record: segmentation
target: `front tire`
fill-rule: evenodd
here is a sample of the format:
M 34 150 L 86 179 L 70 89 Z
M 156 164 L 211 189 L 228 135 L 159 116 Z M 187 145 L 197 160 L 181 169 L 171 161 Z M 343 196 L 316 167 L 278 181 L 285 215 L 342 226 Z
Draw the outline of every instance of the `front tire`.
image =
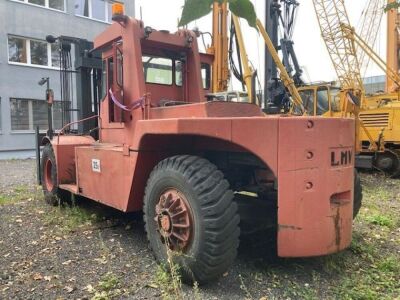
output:
M 144 217 L 145 227 L 150 245 L 158 262 L 169 267 L 167 261 L 172 261 L 177 264 L 184 283 L 197 281 L 200 285 L 213 280 L 225 273 L 235 259 L 239 242 L 239 216 L 237 212 L 237 205 L 233 201 L 233 193 L 229 188 L 229 184 L 221 172 L 212 163 L 200 157 L 184 155 L 171 157 L 162 161 L 155 167 L 148 180 L 144 200 Z
M 47 203 L 53 206 L 59 205 L 66 200 L 68 192 L 58 189 L 58 181 L 57 168 L 55 156 L 53 149 L 51 144 L 46 144 L 43 149 L 41 164 L 41 173 L 42 187 L 45 199 Z

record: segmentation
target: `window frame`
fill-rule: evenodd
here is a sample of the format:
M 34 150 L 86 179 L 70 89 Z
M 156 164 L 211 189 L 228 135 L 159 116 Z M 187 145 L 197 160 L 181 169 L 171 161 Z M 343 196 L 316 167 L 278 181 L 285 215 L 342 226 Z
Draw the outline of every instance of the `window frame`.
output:
M 43 0 L 45 1 L 45 5 L 40 5 L 28 2 L 30 0 L 10 0 L 10 1 L 18 3 L 22 3 L 23 4 L 46 9 L 58 12 L 67 13 L 67 0 L 63 0 L 64 5 L 64 9 L 62 10 L 57 9 L 49 7 L 49 0 Z
M 8 64 L 13 65 L 22 66 L 26 66 L 38 68 L 44 68 L 48 69 L 59 70 L 59 66 L 53 66 L 52 61 L 53 63 L 52 56 L 52 51 L 51 46 L 53 45 L 47 42 L 48 41 L 38 39 L 25 37 L 16 35 L 9 34 L 8 36 L 7 34 L 7 43 L 6 41 L 7 49 L 7 58 Z M 10 61 L 9 42 L 9 38 L 13 38 L 22 39 L 26 41 L 26 58 L 27 62 L 26 63 L 22 62 L 18 62 Z M 32 64 L 31 61 L 31 41 L 42 42 L 43 42 L 47 43 L 47 65 Z
M 82 15 L 75 12 L 75 9 L 74 12 L 73 12 L 76 17 L 78 17 L 96 21 L 108 24 L 112 24 L 111 16 L 109 16 L 108 4 L 118 3 L 122 3 L 118 1 L 106 0 L 104 0 L 105 4 L 105 20 L 100 19 L 93 17 L 93 8 L 92 1 L 94 0 L 87 0 L 88 2 L 88 16 Z M 73 0 L 74 2 L 75 4 L 75 0 Z

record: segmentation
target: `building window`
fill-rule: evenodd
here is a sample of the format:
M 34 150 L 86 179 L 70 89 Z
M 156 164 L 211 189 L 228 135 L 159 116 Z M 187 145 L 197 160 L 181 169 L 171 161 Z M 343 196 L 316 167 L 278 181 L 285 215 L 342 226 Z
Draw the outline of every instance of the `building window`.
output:
M 41 131 L 48 130 L 48 119 L 47 112 L 48 106 L 47 102 L 43 100 L 27 99 L 23 99 L 11 98 L 10 101 L 11 123 L 11 131 L 34 131 L 37 125 Z M 62 117 L 62 107 L 63 102 L 59 101 L 55 101 L 52 108 L 53 114 L 53 125 L 55 129 L 59 129 L 63 126 Z M 67 108 L 68 110 L 70 106 L 68 102 Z
M 65 0 L 17 0 L 17 1 L 21 2 L 35 5 L 43 7 L 61 11 L 65 11 Z
M 48 65 L 47 48 L 47 42 L 37 41 L 31 40 L 30 43 L 31 63 L 31 64 L 47 66 Z
M 93 19 L 111 23 L 112 21 L 112 8 L 111 10 L 112 4 L 116 1 L 108 0 L 75 0 L 75 14 L 79 16 L 87 17 Z
M 48 0 L 49 2 L 48 1 L 49 8 L 55 9 L 58 10 L 65 11 L 65 1 L 63 0 Z
M 50 44 L 44 41 L 22 38 L 23 37 L 8 36 L 8 44 L 9 62 L 19 64 L 32 65 L 50 67 L 60 67 L 60 61 L 58 47 L 56 44 Z
M 13 37 L 9 37 L 8 41 L 9 57 L 9 61 L 12 62 L 27 63 L 27 40 L 19 38 Z

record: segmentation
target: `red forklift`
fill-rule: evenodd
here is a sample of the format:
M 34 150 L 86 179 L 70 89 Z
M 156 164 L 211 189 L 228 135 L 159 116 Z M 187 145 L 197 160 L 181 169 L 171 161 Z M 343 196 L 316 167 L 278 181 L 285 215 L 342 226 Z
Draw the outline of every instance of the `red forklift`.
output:
M 273 209 L 276 230 L 277 254 L 281 257 L 310 257 L 335 253 L 349 247 L 352 236 L 353 206 L 355 197 L 354 172 L 354 120 L 308 116 L 266 115 L 257 104 L 225 101 L 211 101 L 206 97 L 210 87 L 212 56 L 199 53 L 196 34 L 189 30 L 179 30 L 175 33 L 155 30 L 119 11 L 113 17 L 114 23 L 95 39 L 93 51 L 100 53 L 102 62 L 101 90 L 98 113 L 71 123 L 42 139 L 41 180 L 46 202 L 55 205 L 71 194 L 88 198 L 124 212 L 143 211 L 145 228 L 149 242 L 157 260 L 165 265 L 170 257 L 178 265 L 184 281 L 204 283 L 214 280 L 225 273 L 236 257 L 240 233 L 240 218 L 235 198 L 239 195 L 247 195 L 247 201 L 256 213 L 258 200 L 269 203 Z M 97 120 L 98 135 L 76 134 L 69 127 Z M 360 193 L 359 181 L 355 193 Z M 266 197 L 275 192 L 276 197 Z

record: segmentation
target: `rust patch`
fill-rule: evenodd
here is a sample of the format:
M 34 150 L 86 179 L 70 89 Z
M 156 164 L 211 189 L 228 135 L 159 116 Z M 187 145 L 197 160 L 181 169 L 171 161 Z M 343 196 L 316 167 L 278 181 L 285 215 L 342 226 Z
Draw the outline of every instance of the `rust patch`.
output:
M 336 239 L 335 240 L 338 251 L 340 250 L 341 237 L 340 218 L 340 209 L 338 206 L 336 209 L 336 215 L 334 216 L 333 217 L 335 233 Z
M 302 228 L 296 226 L 290 225 L 280 225 L 279 223 L 278 228 L 278 230 L 302 230 Z

